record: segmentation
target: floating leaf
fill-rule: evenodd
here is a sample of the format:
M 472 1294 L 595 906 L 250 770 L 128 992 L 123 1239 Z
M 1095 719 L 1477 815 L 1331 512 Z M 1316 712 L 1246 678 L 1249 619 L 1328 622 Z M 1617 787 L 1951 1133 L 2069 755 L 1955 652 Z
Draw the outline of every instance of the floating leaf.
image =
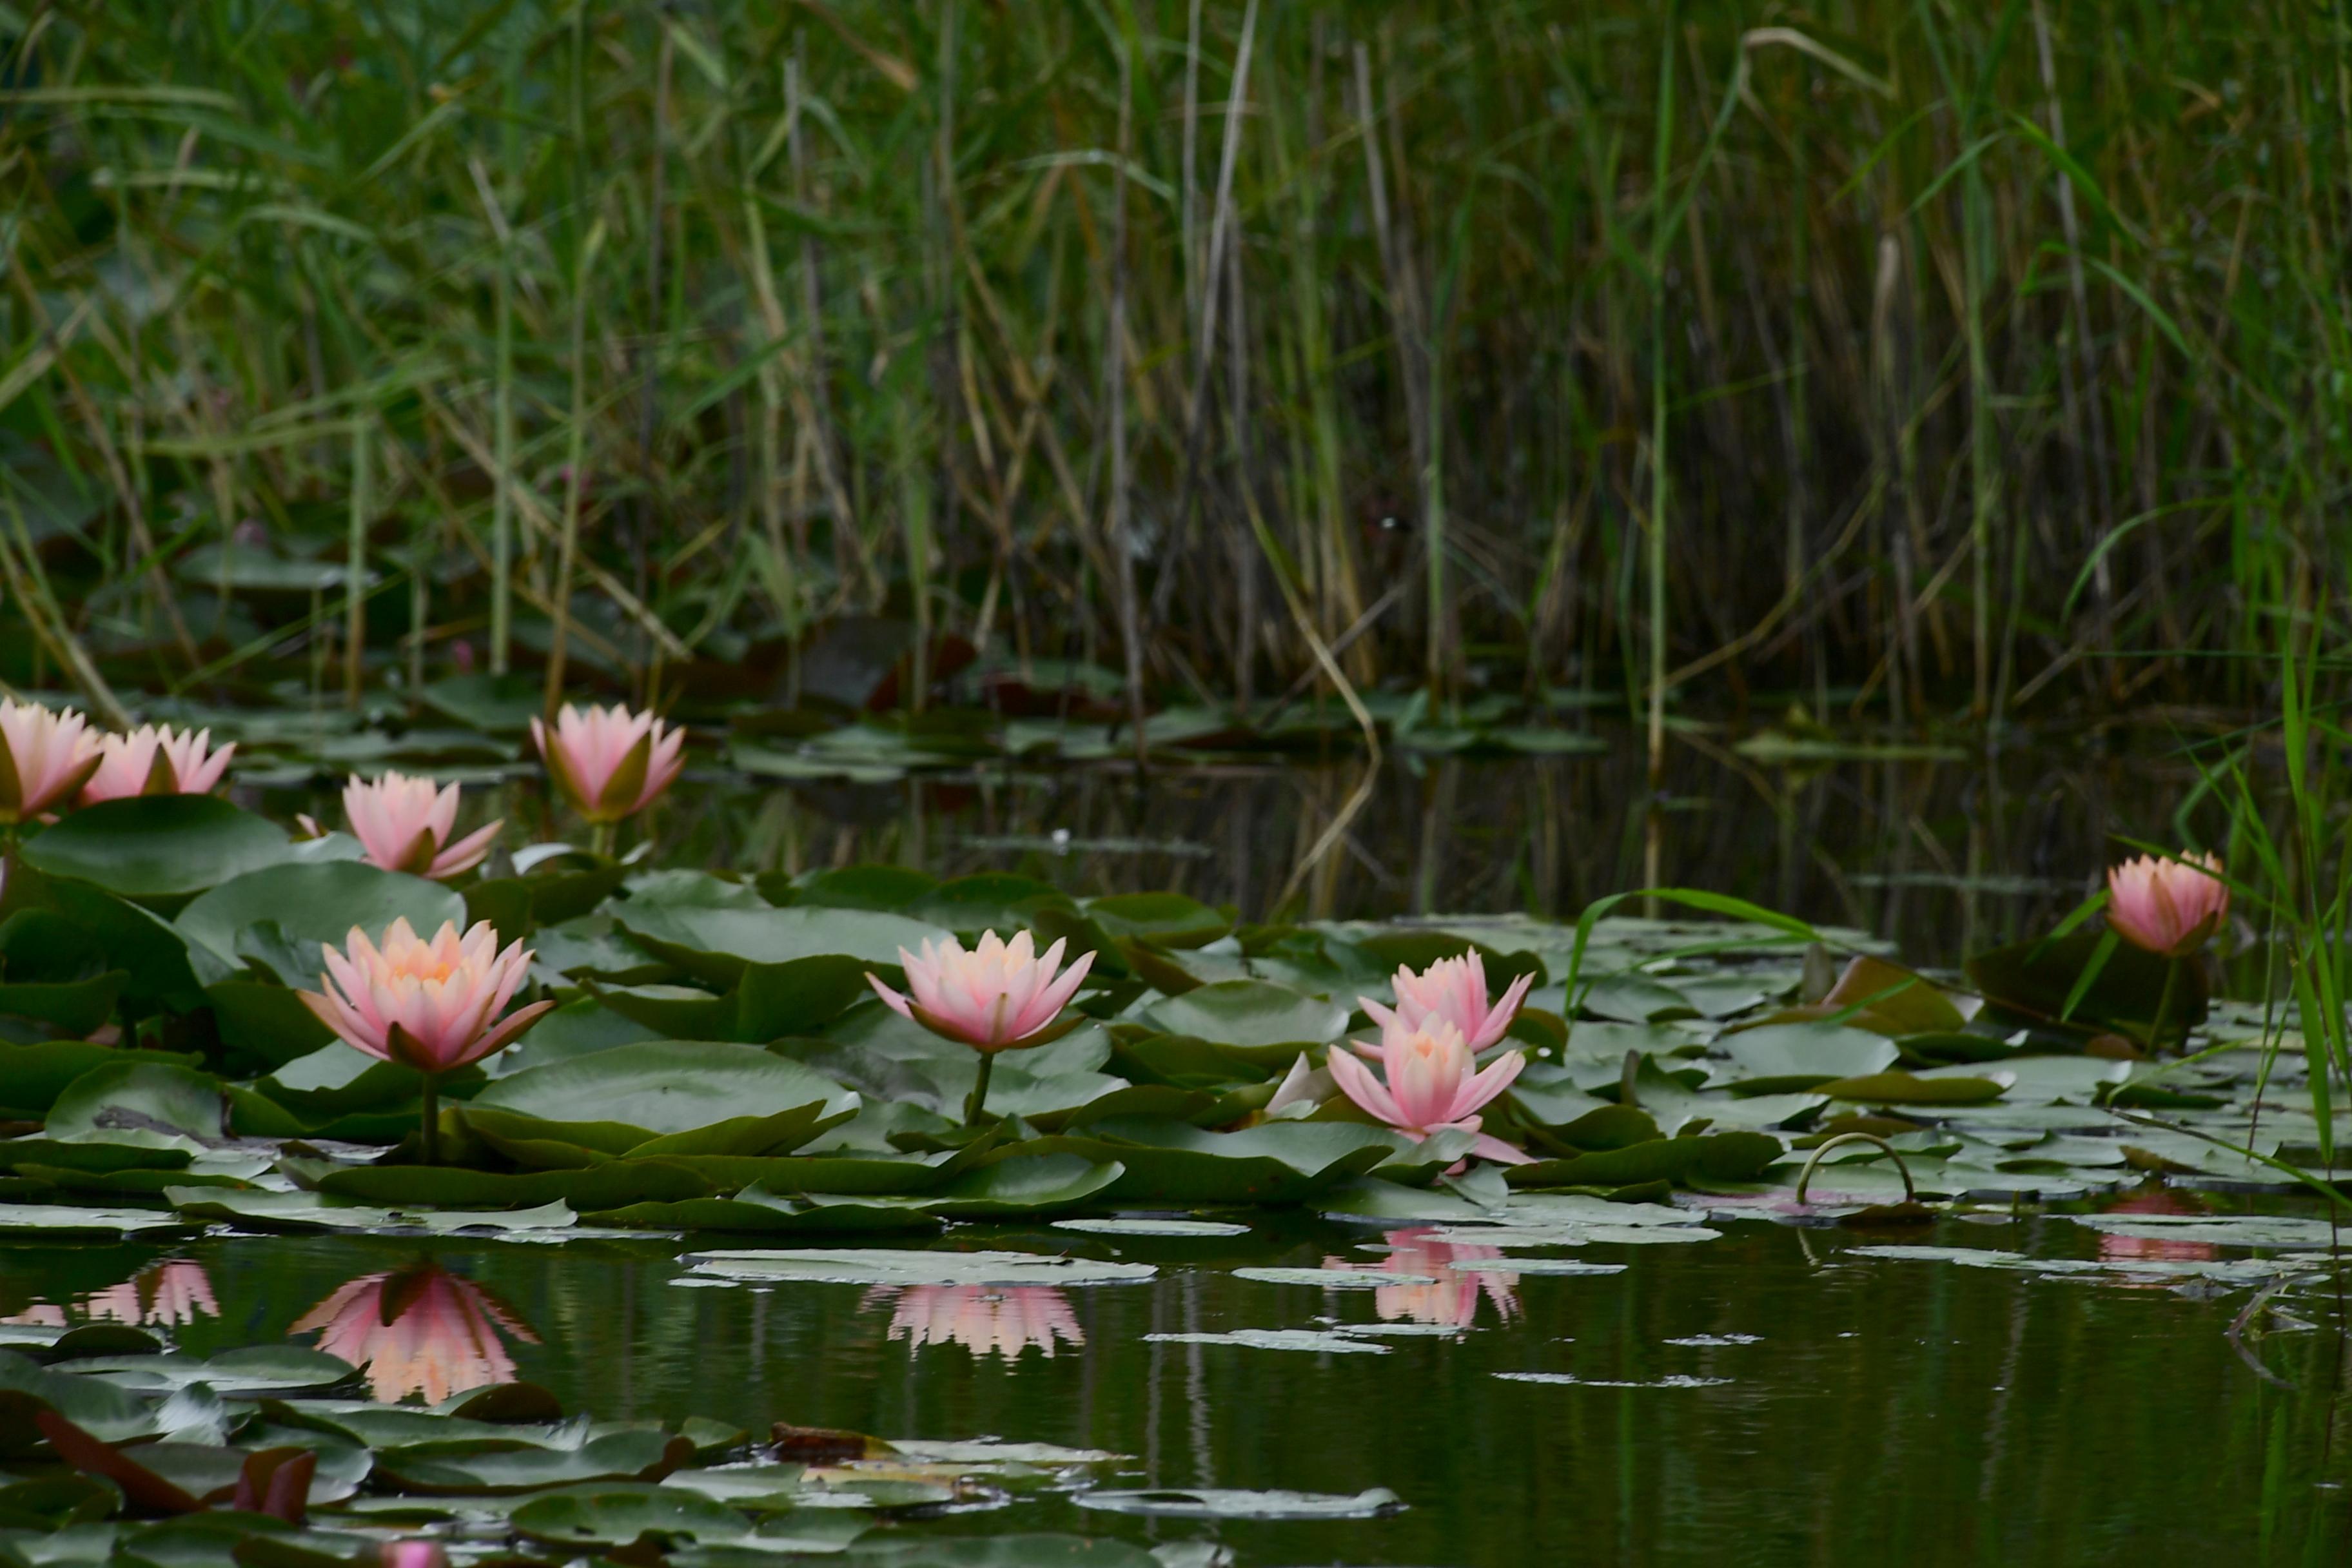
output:
M 1400 1510 L 1403 1505 L 1396 1494 L 1384 1488 L 1373 1488 L 1353 1495 L 1276 1490 L 1210 1489 L 1091 1490 L 1078 1493 L 1073 1500 L 1085 1509 L 1171 1518 L 1294 1520 L 1375 1518 Z
M 65 1089 L 89 1071 L 99 1067 L 136 1065 L 192 1068 L 201 1059 L 193 1055 L 112 1047 L 83 1040 L 55 1040 L 23 1045 L 0 1043 L 0 1116 L 30 1119 L 45 1118 Z
M 226 1101 L 219 1079 L 184 1067 L 137 1062 L 115 1062 L 91 1068 L 59 1094 L 49 1113 L 45 1130 L 50 1139 L 72 1142 L 102 1142 L 170 1147 L 216 1145 L 226 1140 Z
M 1199 986 L 1180 996 L 1165 997 L 1148 1009 L 1149 1020 L 1169 1032 L 1253 1052 L 1252 1059 L 1282 1066 L 1303 1046 L 1326 1044 L 1339 1038 L 1346 1027 L 1349 1009 L 1286 986 L 1262 981 L 1234 980 Z
M 856 1112 L 858 1097 L 799 1064 L 751 1047 L 711 1042 L 648 1042 L 525 1069 L 493 1082 L 466 1108 L 467 1121 L 504 1140 L 561 1141 L 611 1154 L 760 1154 L 795 1146 Z
M 1251 1226 L 1228 1222 L 1153 1217 L 1107 1216 L 1055 1220 L 1055 1228 L 1101 1235 L 1181 1237 L 1226 1237 L 1251 1234 Z
M 744 1282 L 801 1281 L 899 1286 L 930 1284 L 1010 1287 L 1037 1285 L 1073 1286 L 1139 1282 L 1155 1277 L 1153 1266 L 1005 1251 L 900 1251 L 864 1248 L 848 1250 L 716 1251 L 689 1255 L 688 1264 L 697 1272 Z
M 238 934 L 259 921 L 273 921 L 281 936 L 304 956 L 303 967 L 274 976 L 288 986 L 316 989 L 320 978 L 320 943 L 342 944 L 354 926 L 378 940 L 395 919 L 406 919 L 418 934 L 428 938 L 446 922 L 466 923 L 465 901 L 455 892 L 425 879 L 385 871 L 359 860 L 272 864 L 219 882 L 184 907 L 173 922 L 184 934 L 233 962 L 239 955 Z
M 1245 1329 L 1223 1332 L 1154 1332 L 1141 1336 L 1148 1342 L 1234 1345 L 1260 1349 L 1337 1353 L 1390 1353 L 1388 1345 L 1367 1342 L 1345 1332 L 1297 1330 L 1258 1330 Z
M 690 1490 L 667 1485 L 625 1489 L 580 1488 L 525 1501 L 510 1517 L 515 1530 L 527 1538 L 554 1547 L 627 1546 L 648 1533 L 661 1539 L 712 1542 L 739 1542 L 751 1533 L 749 1524 L 736 1510 Z
M 2093 982 L 2069 1010 L 2067 1005 L 2105 933 L 2084 928 L 2061 937 L 2020 942 L 1969 958 L 1966 971 L 1991 1006 L 2019 1016 L 2049 1021 L 2065 1016 L 2076 1025 L 2117 1031 L 2144 1043 L 2154 1025 L 2158 1000 L 2165 994 L 2168 960 L 2130 944 L 2114 944 Z M 2203 964 L 2194 958 L 2179 963 L 2167 1034 L 2190 1026 L 2205 1017 L 2210 991 Z
M 1108 895 L 1087 901 L 1086 913 L 1111 937 L 1139 938 L 1163 948 L 1196 949 L 1226 935 L 1234 927 L 1233 916 L 1177 892 Z
M 132 900 L 177 903 L 247 872 L 289 858 L 291 845 L 283 828 L 208 794 L 138 796 L 109 801 L 78 811 L 24 844 L 18 852 L 26 864 L 50 877 L 75 879 Z
M 1141 1119 L 1116 1119 L 1092 1124 L 1083 1133 L 1037 1141 L 1027 1147 L 1040 1152 L 1066 1152 L 1125 1165 L 1125 1174 L 1101 1195 L 1108 1201 L 1178 1203 L 1294 1202 L 1380 1165 L 1406 1149 L 1406 1142 L 1395 1134 L 1359 1123 L 1277 1121 L 1231 1133 L 1208 1132 L 1184 1124 Z
M 1818 1084 L 1819 1092 L 1834 1099 L 1876 1104 L 1899 1105 L 1979 1105 L 2000 1098 L 2007 1085 L 2004 1079 L 1975 1076 L 1919 1076 L 1902 1071 L 1886 1071 Z
M 1233 1277 L 1265 1283 L 1310 1286 L 1320 1289 L 1373 1289 L 1395 1286 L 1433 1286 L 1440 1282 L 1435 1277 L 1368 1268 L 1297 1268 L 1250 1267 L 1233 1269 Z
M 639 906 L 632 902 L 616 916 L 622 929 L 641 945 L 700 979 L 718 984 L 734 984 L 747 964 L 777 964 L 811 957 L 842 956 L 896 976 L 900 973 L 900 950 L 919 952 L 926 940 L 938 941 L 950 933 L 939 925 L 877 911 L 802 907 L 754 910 L 666 905 Z
M 1872 1032 L 1822 1024 L 1797 1023 L 1768 1026 L 1727 1037 L 1720 1046 L 1739 1070 L 1741 1079 L 1733 1089 L 1737 1093 L 1768 1093 L 1811 1089 L 1835 1079 L 1849 1079 L 1878 1073 L 1895 1065 L 1902 1053 L 1891 1040 Z

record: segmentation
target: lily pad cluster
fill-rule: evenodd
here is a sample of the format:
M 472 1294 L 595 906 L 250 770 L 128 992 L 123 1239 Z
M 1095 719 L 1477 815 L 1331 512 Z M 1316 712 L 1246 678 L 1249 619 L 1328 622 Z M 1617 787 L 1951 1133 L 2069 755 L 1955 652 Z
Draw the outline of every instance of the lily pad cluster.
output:
M 2210 1002 L 2193 970 L 2172 1007 L 2216 1046 L 2184 1065 L 2145 1060 L 2129 1036 L 2153 1016 L 2163 971 L 2137 950 L 2102 951 L 2087 984 L 2080 936 L 1987 954 L 1963 981 L 1916 974 L 1860 939 L 1712 899 L 1734 919 L 1253 923 L 1174 891 L 1076 900 L 1041 879 L 993 873 L 943 881 L 900 867 L 850 867 L 791 877 L 631 866 L 556 845 L 517 855 L 520 874 L 446 885 L 362 862 L 341 834 L 302 840 L 220 798 L 173 795 L 104 803 L 24 839 L 0 897 L 0 1193 L 96 1230 L 173 1222 L 318 1231 L 474 1223 L 787 1237 L 936 1231 L 963 1222 L 1300 1203 L 1389 1218 L 1513 1188 L 1645 1200 L 1680 1189 L 1792 1207 L 1881 1208 L 1899 1197 L 2080 1194 L 2158 1173 L 2236 1182 L 2285 1180 L 2275 1162 L 2324 1142 L 2308 1111 L 2248 1116 L 2252 1079 L 2290 1086 L 2301 1063 L 2269 1019 Z M 430 1083 L 337 1041 L 300 994 L 318 986 L 320 945 L 402 919 L 420 931 L 481 920 L 535 952 L 522 1000 L 553 1008 L 515 1048 L 440 1077 L 429 1152 L 416 1134 Z M 1493 1047 L 1524 1053 L 1527 1067 L 1485 1113 L 1484 1130 L 1529 1163 L 1465 1169 L 1469 1132 L 1400 1133 L 1312 1081 L 1398 1001 L 1396 976 L 1469 953 L 1524 1002 Z M 1019 930 L 1085 961 L 1086 984 L 1047 1042 L 983 1055 L 883 1005 L 918 950 Z M 986 1116 L 967 1115 L 987 1064 Z

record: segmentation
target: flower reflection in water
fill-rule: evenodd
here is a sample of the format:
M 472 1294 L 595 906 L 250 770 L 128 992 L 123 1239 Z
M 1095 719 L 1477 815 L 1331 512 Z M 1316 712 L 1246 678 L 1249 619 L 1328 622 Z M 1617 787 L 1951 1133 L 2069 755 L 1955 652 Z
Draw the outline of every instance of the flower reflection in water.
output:
M 1033 1345 L 1050 1359 L 1060 1342 L 1080 1347 L 1086 1341 L 1068 1300 L 1060 1289 L 1049 1287 L 996 1288 L 982 1286 L 912 1286 L 894 1290 L 887 1287 L 869 1292 L 865 1302 L 870 1307 L 896 1296 L 888 1338 L 908 1340 L 910 1352 L 927 1344 L 962 1343 L 975 1357 L 992 1353 L 1015 1362 Z
M 2099 1237 L 2099 1255 L 2103 1262 L 2125 1264 L 2156 1262 L 2208 1262 L 2220 1258 L 2220 1248 L 2212 1243 L 2104 1234 Z M 2158 1188 L 2127 1195 L 2108 1205 L 2104 1212 L 2116 1215 L 2195 1215 L 2210 1212 L 2204 1206 L 2170 1189 Z M 2128 1282 L 2163 1289 L 2177 1281 L 2158 1278 Z
M 111 1321 L 129 1325 L 175 1327 L 190 1323 L 199 1315 L 218 1317 L 219 1310 L 207 1275 L 201 1264 L 177 1258 L 151 1267 L 131 1279 L 85 1298 L 83 1310 L 92 1321 Z
M 1474 1327 L 1481 1295 L 1492 1301 L 1500 1319 L 1507 1323 L 1518 1311 L 1517 1274 L 1499 1268 L 1459 1268 L 1455 1265 L 1508 1264 L 1507 1255 L 1495 1247 L 1439 1240 L 1430 1227 L 1412 1227 L 1387 1233 L 1383 1238 L 1391 1249 L 1381 1262 L 1367 1264 L 1333 1257 L 1325 1258 L 1326 1268 L 1417 1275 L 1435 1280 L 1433 1284 L 1387 1284 L 1374 1288 L 1375 1312 L 1382 1321 L 1405 1321 L 1461 1329 Z
M 289 1331 L 323 1331 L 317 1348 L 357 1365 L 365 1364 L 375 1397 L 388 1403 L 419 1393 L 428 1404 L 478 1386 L 514 1380 L 516 1368 L 499 1335 L 500 1329 L 527 1343 L 538 1343 L 536 1336 L 479 1286 L 429 1264 L 404 1270 L 368 1275 L 349 1281 L 307 1312 Z
M 110 1322 L 137 1327 L 175 1328 L 190 1323 L 199 1315 L 217 1317 L 220 1311 L 204 1266 L 188 1259 L 172 1259 L 152 1265 L 119 1284 L 88 1294 L 73 1303 L 72 1311 L 89 1322 Z M 35 1302 L 17 1313 L 0 1318 L 1 1324 L 63 1329 L 70 1325 L 68 1307 L 51 1302 Z

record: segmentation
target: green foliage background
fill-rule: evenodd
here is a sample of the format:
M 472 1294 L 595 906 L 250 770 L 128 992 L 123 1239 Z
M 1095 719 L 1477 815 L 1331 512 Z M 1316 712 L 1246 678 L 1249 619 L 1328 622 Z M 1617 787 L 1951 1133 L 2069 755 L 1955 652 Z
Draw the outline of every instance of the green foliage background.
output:
M 1122 660 L 1162 692 L 1264 693 L 1371 614 L 1343 667 L 1449 689 L 1585 680 L 1734 696 L 1752 684 L 1841 686 L 1863 712 L 2253 694 L 2248 666 L 2181 657 L 2125 667 L 2113 649 L 2212 653 L 2272 645 L 2263 616 L 2319 603 L 2338 570 L 2352 75 L 2340 5 L 1842 0 L 1818 7 L 1632 4 L 640 4 L 634 0 L 94 5 L 0 5 L 5 585 L 27 624 L 10 667 L 168 686 L 233 679 L 310 624 L 420 673 L 468 647 L 533 665 L 550 645 L 617 674 L 699 658 L 754 666 L 824 616 L 877 609 L 1017 657 Z M 378 577 L 356 621 L 331 566 L 356 546 Z

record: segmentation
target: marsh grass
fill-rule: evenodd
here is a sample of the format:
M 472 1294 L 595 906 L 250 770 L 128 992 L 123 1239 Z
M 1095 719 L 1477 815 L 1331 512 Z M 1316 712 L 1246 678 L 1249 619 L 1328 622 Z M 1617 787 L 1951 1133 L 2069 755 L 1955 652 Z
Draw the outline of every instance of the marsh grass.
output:
M 1843 714 L 2044 714 L 2071 701 L 2260 700 L 2272 662 L 2114 655 L 2263 648 L 2261 611 L 2311 605 L 2336 574 L 2347 375 L 2345 24 L 2326 8 L 1861 0 L 1763 18 L 1741 6 L 1222 4 L 684 5 L 325 0 L 305 6 L 20 5 L 0 12 L 0 175 L 9 192 L 0 417 L 10 516 L 0 561 L 25 626 L 10 677 L 174 686 L 257 674 L 260 650 L 339 635 L 344 676 L 446 670 L 457 651 L 627 683 L 796 639 L 826 616 L 877 611 L 1010 657 L 1122 660 L 1131 696 L 1248 693 L 1338 661 L 1352 682 L 1619 689 L 1658 734 L 1668 703 L 1800 689 Z M 232 543 L 352 564 L 341 618 L 250 617 Z

